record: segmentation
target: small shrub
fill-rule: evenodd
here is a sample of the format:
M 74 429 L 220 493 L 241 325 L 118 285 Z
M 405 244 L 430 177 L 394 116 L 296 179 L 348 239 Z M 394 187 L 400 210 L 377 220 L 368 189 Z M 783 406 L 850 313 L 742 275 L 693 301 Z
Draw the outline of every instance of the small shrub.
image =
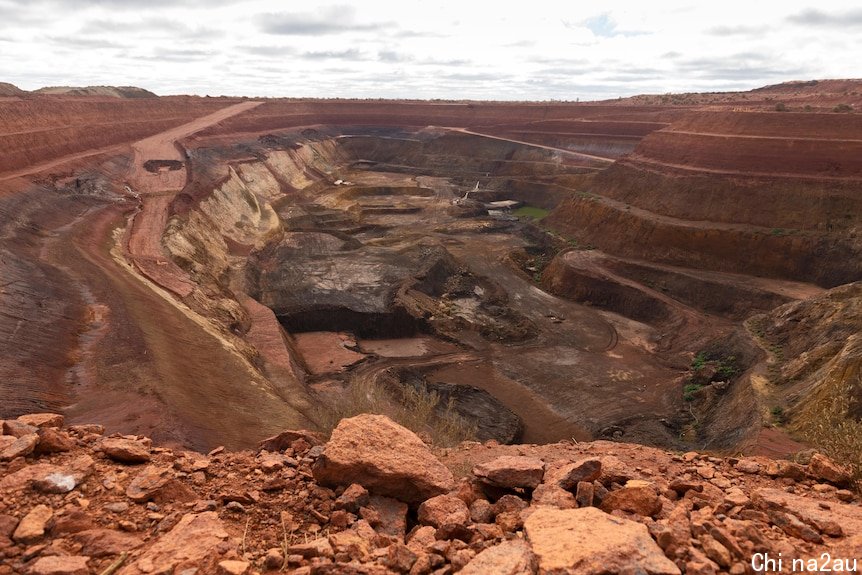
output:
M 840 113 L 846 113 L 853 112 L 853 108 L 851 105 L 845 104 L 838 104 L 833 108 L 833 112 Z
M 698 384 L 691 383 L 686 385 L 683 389 L 683 397 L 685 401 L 690 402 L 694 400 L 696 395 L 703 387 L 702 385 Z
M 691 365 L 691 369 L 696 371 L 704 368 L 707 360 L 706 356 L 704 352 L 699 352 L 694 358 Z
M 782 102 L 778 102 L 775 106 L 775 111 L 779 112 L 783 112 L 787 111 L 787 109 L 786 105 Z
M 776 425 L 783 425 L 786 421 L 786 417 L 783 408 L 780 406 L 775 406 L 771 409 L 771 413 L 773 421 Z

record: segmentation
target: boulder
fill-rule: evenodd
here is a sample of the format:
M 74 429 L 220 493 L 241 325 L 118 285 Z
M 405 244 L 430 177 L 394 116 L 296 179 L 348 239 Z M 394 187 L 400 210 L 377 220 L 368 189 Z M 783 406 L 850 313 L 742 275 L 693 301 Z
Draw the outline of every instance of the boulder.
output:
M 609 515 L 595 508 L 569 509 L 557 509 L 542 507 L 533 512 L 526 520 L 524 526 L 527 538 L 538 560 L 540 572 L 571 575 L 597 575 L 609 573 L 644 573 L 652 575 L 680 575 L 680 569 L 666 557 L 650 536 L 646 527 L 642 524 Z
M 502 456 L 487 462 L 478 465 L 473 468 L 473 474 L 480 479 L 488 484 L 509 489 L 523 488 L 534 489 L 542 482 L 545 468 L 544 462 L 539 458 L 520 456 Z
M 467 524 L 470 520 L 470 513 L 468 508 L 462 500 L 452 495 L 444 494 L 428 499 L 419 506 L 418 511 L 418 519 L 420 523 L 427 525 L 431 525 L 438 528 L 444 525 L 455 524 L 462 525 Z
M 19 457 L 23 457 L 33 453 L 38 443 L 38 435 L 35 433 L 30 433 L 17 438 L 0 452 L 0 461 L 8 461 Z
M 459 573 L 463 575 L 534 575 L 537 571 L 537 561 L 530 547 L 525 541 L 515 539 L 498 544 L 484 550 L 473 558 Z
M 811 457 L 808 467 L 809 474 L 818 480 L 822 480 L 836 485 L 843 486 L 848 485 L 852 479 L 852 475 L 849 470 L 836 464 L 827 457 L 821 454 L 817 453 Z
M 17 418 L 18 422 L 26 425 L 30 425 L 39 428 L 61 428 L 64 424 L 64 416 L 60 414 L 50 413 L 34 413 L 23 415 Z
M 3 435 L 11 436 L 17 438 L 19 438 L 23 436 L 37 433 L 38 428 L 35 426 L 23 423 L 16 420 L 5 420 L 3 423 Z
M 331 438 L 312 468 L 315 480 L 326 485 L 339 485 L 358 483 L 373 492 L 396 498 L 409 503 L 417 503 L 449 491 L 455 486 L 452 474 L 431 452 L 418 436 L 384 416 L 366 414 L 341 421 L 333 432 Z
M 103 453 L 113 460 L 125 464 L 136 464 L 148 462 L 150 458 L 149 448 L 141 442 L 124 438 L 106 438 L 101 443 L 100 447 Z
M 36 455 L 55 453 L 68 452 L 75 448 L 75 442 L 67 433 L 51 427 L 48 427 L 37 430 L 38 442 L 35 451 Z
M 135 561 L 120 570 L 119 575 L 141 575 L 145 573 L 179 573 L 186 569 L 202 566 L 206 560 L 216 557 L 229 535 L 215 512 L 205 512 L 198 514 L 191 513 L 184 515 L 172 529 L 161 537 Z

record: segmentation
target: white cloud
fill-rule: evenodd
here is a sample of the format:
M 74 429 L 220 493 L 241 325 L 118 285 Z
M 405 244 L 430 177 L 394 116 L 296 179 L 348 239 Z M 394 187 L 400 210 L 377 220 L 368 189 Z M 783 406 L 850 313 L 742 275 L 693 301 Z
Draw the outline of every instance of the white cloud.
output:
M 159 93 L 240 94 L 244 95 L 520 99 L 596 99 L 654 91 L 684 91 L 750 88 L 782 80 L 862 76 L 862 63 L 858 60 L 861 13 L 852 1 L 786 0 L 780 4 L 731 1 L 719 3 L 664 2 L 640 3 L 607 0 L 599 5 L 576 2 L 483 3 L 446 0 L 371 0 L 349 4 L 342 0 L 298 4 L 253 0 L 193 0 L 181 3 L 170 0 L 0 0 L 0 37 L 6 40 L 0 53 L 0 81 L 10 81 L 30 90 L 46 84 L 137 84 Z

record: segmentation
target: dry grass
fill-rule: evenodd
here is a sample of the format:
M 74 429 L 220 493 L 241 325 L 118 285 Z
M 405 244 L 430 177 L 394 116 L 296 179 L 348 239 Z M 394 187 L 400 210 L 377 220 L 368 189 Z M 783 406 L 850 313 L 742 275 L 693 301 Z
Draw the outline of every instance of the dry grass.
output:
M 859 379 L 862 375 L 862 365 L 857 361 L 850 360 L 845 362 L 835 362 L 823 381 L 801 410 L 793 414 L 790 428 L 800 436 L 822 449 L 837 462 L 851 466 L 857 481 L 862 480 L 862 423 L 848 416 L 850 401 L 857 389 Z
M 323 431 L 330 433 L 341 419 L 367 413 L 385 415 L 399 424 L 422 436 L 428 436 L 434 445 L 445 447 L 454 446 L 462 441 L 476 440 L 477 426 L 456 413 L 451 401 L 444 405 L 439 394 L 422 386 L 402 385 L 396 382 L 362 380 L 352 384 L 332 402 L 322 409 L 317 419 Z

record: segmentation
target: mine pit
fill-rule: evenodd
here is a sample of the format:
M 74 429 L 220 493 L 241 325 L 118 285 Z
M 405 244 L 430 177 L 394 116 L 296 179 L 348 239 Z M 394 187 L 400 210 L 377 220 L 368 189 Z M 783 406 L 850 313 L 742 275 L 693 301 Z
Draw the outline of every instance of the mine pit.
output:
M 695 447 L 773 451 L 792 444 L 779 425 L 764 432 L 763 421 L 791 417 L 810 375 L 841 351 L 827 344 L 789 366 L 784 349 L 804 349 L 784 330 L 783 315 L 805 302 L 828 298 L 834 286 L 861 276 L 855 160 L 847 155 L 845 172 L 831 170 L 824 181 L 817 160 L 793 168 L 812 172 L 794 180 L 772 151 L 759 152 L 771 174 L 744 175 L 751 167 L 721 150 L 723 130 L 750 147 L 762 141 L 748 135 L 826 142 L 817 124 L 790 126 L 756 111 L 747 116 L 658 106 L 462 107 L 442 106 L 429 115 L 378 110 L 359 121 L 319 102 L 313 127 L 299 123 L 286 102 L 231 102 L 214 111 L 208 103 L 188 126 L 136 135 L 135 154 L 43 179 L 27 201 L 4 198 L 4 210 L 17 216 L 2 225 L 9 238 L 3 272 L 33 288 L 39 268 L 21 262 L 41 257 L 52 295 L 71 303 L 48 334 L 101 309 L 99 324 L 80 320 L 82 337 L 62 338 L 57 350 L 45 351 L 44 336 L 13 325 L 6 331 L 26 336 L 17 367 L 38 358 L 44 383 L 14 367 L 2 373 L 27 383 L 9 391 L 13 408 L 68 405 L 76 418 L 105 414 L 104 397 L 147 406 L 140 416 L 111 415 L 113 429 L 204 449 L 220 444 L 242 447 L 246 429 L 260 436 L 285 428 L 327 429 L 337 417 L 362 409 L 394 414 L 424 413 L 419 429 L 450 429 L 449 442 L 471 437 L 505 443 L 610 439 L 685 450 Z M 73 242 L 44 244 L 31 233 L 35 225 Z M 691 165 L 671 163 L 682 142 L 693 149 Z M 51 211 L 53 193 L 75 209 Z M 160 417 L 175 427 L 159 437 Z M 99 214 L 100 224 L 88 232 L 84 224 Z M 125 353 L 108 347 L 123 340 Z

